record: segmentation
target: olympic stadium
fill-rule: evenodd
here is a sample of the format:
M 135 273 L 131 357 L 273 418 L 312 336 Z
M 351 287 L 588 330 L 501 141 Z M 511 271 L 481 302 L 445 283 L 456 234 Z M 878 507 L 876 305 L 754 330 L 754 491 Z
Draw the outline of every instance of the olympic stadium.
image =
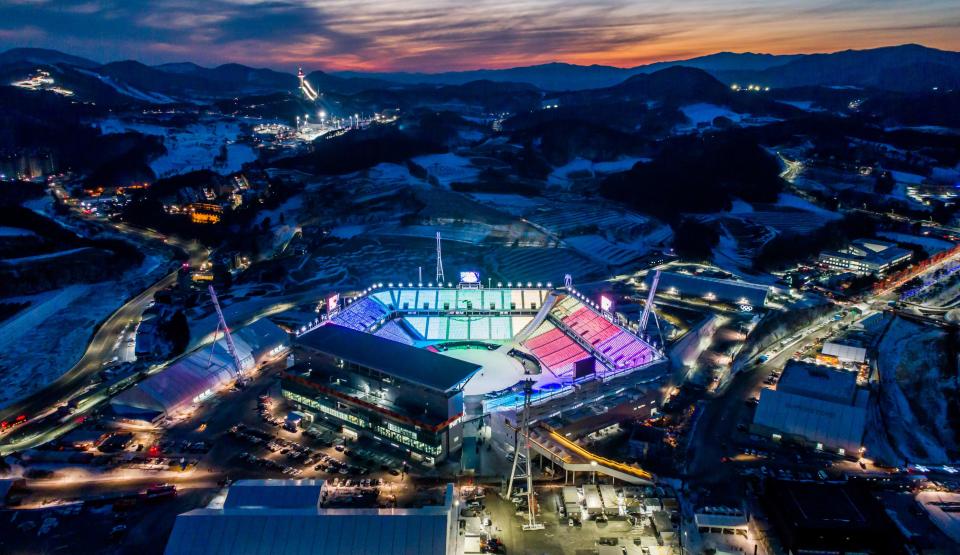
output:
M 476 279 L 455 286 L 376 284 L 349 298 L 328 297 L 329 315 L 299 329 L 293 342 L 295 362 L 282 379 L 284 397 L 310 418 L 325 419 L 351 433 L 371 435 L 433 462 L 461 449 L 464 424 L 501 411 L 509 418 L 523 405 L 525 381 L 533 382 L 532 403 L 548 411 L 570 393 L 588 391 L 598 399 L 617 390 L 628 378 L 643 379 L 646 371 L 666 360 L 661 352 L 615 316 L 568 285 L 561 287 L 527 284 L 515 287 L 481 287 Z

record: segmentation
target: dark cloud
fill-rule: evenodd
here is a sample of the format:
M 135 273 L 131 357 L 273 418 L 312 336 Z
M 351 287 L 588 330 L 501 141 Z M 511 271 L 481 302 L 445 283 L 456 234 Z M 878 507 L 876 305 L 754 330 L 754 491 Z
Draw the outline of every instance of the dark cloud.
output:
M 33 46 L 56 48 L 103 61 L 130 58 L 151 62 L 190 60 L 210 64 L 232 61 L 286 68 L 300 63 L 329 68 L 440 70 L 560 61 L 630 65 L 654 60 L 703 54 L 719 50 L 797 52 L 869 47 L 892 42 L 922 42 L 943 48 L 960 48 L 960 28 L 953 0 L 920 0 L 908 3 L 891 0 L 693 0 L 687 1 L 575 0 L 394 0 L 69 0 L 0 0 L 0 47 Z

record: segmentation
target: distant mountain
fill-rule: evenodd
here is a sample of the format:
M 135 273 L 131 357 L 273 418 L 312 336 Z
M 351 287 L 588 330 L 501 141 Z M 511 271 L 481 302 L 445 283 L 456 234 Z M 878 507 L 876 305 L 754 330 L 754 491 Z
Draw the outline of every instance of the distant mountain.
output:
M 399 93 L 401 89 L 422 91 L 431 88 L 475 84 L 465 90 L 450 89 L 431 93 L 431 97 L 448 98 L 451 102 L 471 98 L 479 83 L 504 83 L 529 85 L 545 92 L 546 97 L 573 91 L 602 91 L 623 84 L 657 96 L 672 90 L 675 96 L 685 89 L 690 98 L 705 96 L 687 86 L 686 80 L 715 92 L 717 84 L 698 81 L 702 75 L 681 72 L 665 74 L 659 78 L 680 79 L 679 83 L 663 83 L 636 78 L 679 67 L 703 71 L 724 83 L 754 83 L 776 87 L 849 86 L 915 93 L 936 88 L 951 90 L 960 89 L 960 54 L 911 44 L 866 50 L 807 55 L 780 55 L 722 52 L 700 57 L 627 68 L 596 65 L 586 66 L 558 63 L 503 69 L 435 73 L 410 73 L 312 72 L 306 77 L 317 91 L 327 94 L 374 98 L 380 103 L 397 105 L 415 103 L 417 98 Z M 0 79 L 21 80 L 37 67 L 44 67 L 69 89 L 84 93 L 77 98 L 108 103 L 152 103 L 189 102 L 297 91 L 297 76 L 287 73 L 235 64 L 206 68 L 190 62 L 172 63 L 151 66 L 131 60 L 103 64 L 50 49 L 17 48 L 0 53 Z M 522 90 L 525 103 L 531 91 Z
M 100 64 L 91 60 L 67 54 L 54 50 L 35 48 L 14 48 L 0 53 L 0 65 L 5 65 L 19 62 L 23 62 L 35 64 L 65 64 L 77 67 L 88 68 L 93 68 L 99 66 Z
M 725 82 L 739 81 L 744 82 L 748 81 L 775 87 L 820 86 L 850 86 L 908 92 L 928 90 L 935 87 L 946 89 L 960 88 L 960 52 L 943 51 L 913 44 L 866 50 L 849 50 L 828 54 L 816 54 L 799 57 L 785 64 L 757 71 L 739 70 L 723 70 L 714 73 Z
M 685 60 L 661 62 L 641 66 L 634 69 L 640 69 L 647 73 L 675 66 L 683 66 L 701 69 L 712 73 L 726 71 L 757 71 L 783 65 L 803 57 L 803 55 L 780 55 L 749 53 L 721 52 L 704 56 Z
M 335 77 L 370 78 L 409 85 L 416 84 L 459 85 L 480 80 L 493 81 L 520 82 L 534 85 L 541 89 L 558 91 L 606 87 L 616 84 L 639 71 L 635 69 L 629 69 L 598 65 L 584 66 L 562 63 L 550 63 L 540 65 L 503 69 L 490 69 L 437 73 L 433 74 L 396 72 L 371 73 L 348 71 L 334 72 Z
M 557 63 L 505 69 L 448 72 L 432 74 L 422 73 L 390 73 L 334 72 L 335 76 L 375 78 L 403 84 L 460 84 L 480 79 L 529 83 L 547 91 L 565 91 L 606 88 L 618 84 L 635 75 L 653 72 L 672 67 L 683 66 L 702 69 L 726 83 L 739 82 L 753 82 L 776 87 L 815 86 L 842 86 L 873 87 L 891 90 L 908 91 L 926 90 L 932 87 L 953 88 L 960 86 L 960 53 L 939 50 L 912 44 L 864 50 L 850 50 L 827 54 L 797 55 L 781 55 L 723 52 L 685 60 L 662 62 L 630 68 L 621 68 L 597 65 L 585 66 Z

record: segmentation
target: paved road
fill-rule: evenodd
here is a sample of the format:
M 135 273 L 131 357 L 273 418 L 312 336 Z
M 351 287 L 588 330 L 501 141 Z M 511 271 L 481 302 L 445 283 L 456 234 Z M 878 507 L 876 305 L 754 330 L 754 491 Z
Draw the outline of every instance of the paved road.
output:
M 725 445 L 735 437 L 737 424 L 742 423 L 748 424 L 752 409 L 745 404 L 751 398 L 758 397 L 764 381 L 773 371 L 782 369 L 794 352 L 832 333 L 838 325 L 850 322 L 853 316 L 848 316 L 843 321 L 808 326 L 799 335 L 799 339 L 783 347 L 766 362 L 751 370 L 745 370 L 736 376 L 726 390 L 717 398 L 703 402 L 701 411 L 689 442 L 691 447 L 687 471 L 690 480 L 703 485 L 729 484 L 730 473 L 724 471 L 727 467 L 720 462 L 727 449 Z
M 114 358 L 116 350 L 115 346 L 117 339 L 128 325 L 136 323 L 153 298 L 155 293 L 174 284 L 178 273 L 174 270 L 128 301 L 103 322 L 96 331 L 81 359 L 69 370 L 42 389 L 0 410 L 0 420 L 12 420 L 19 415 L 26 415 L 31 420 L 0 437 L 0 453 L 4 454 L 41 444 L 55 437 L 56 430 L 62 427 L 59 421 L 45 422 L 37 429 L 31 428 L 31 421 L 41 418 L 56 407 L 90 386 L 104 366 Z M 167 243 L 181 248 L 189 253 L 191 264 L 198 264 L 206 257 L 206 251 L 194 243 L 189 244 L 163 238 L 155 232 L 148 230 L 141 230 L 127 226 L 117 226 L 118 231 L 128 234 L 132 234 L 146 241 L 162 239 Z

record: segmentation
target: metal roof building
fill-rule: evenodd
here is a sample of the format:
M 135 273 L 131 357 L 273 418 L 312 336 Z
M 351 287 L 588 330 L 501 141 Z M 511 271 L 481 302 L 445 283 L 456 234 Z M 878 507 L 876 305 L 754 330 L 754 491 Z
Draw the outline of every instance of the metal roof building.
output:
M 448 391 L 459 388 L 482 367 L 478 365 L 359 331 L 333 324 L 327 324 L 297 338 L 296 343 L 361 366 L 439 391 Z
M 338 509 L 321 507 L 323 481 L 265 480 L 261 481 L 241 481 L 230 488 L 222 508 L 197 509 L 178 516 L 165 550 L 166 555 L 234 555 L 238 553 L 268 553 L 276 555 L 452 555 L 458 551 L 458 522 L 453 485 L 448 485 L 444 504 L 414 509 Z M 239 500 L 230 499 L 240 490 Z
M 841 362 L 848 362 L 861 363 L 865 362 L 867 351 L 864 347 L 852 345 L 848 345 L 836 342 L 826 342 L 823 346 L 821 352 L 825 355 L 835 356 Z
M 866 407 L 869 396 L 868 390 L 857 388 L 855 374 L 810 364 L 791 362 L 785 369 L 776 389 L 765 389 L 761 391 L 760 402 L 753 420 L 754 431 L 764 434 L 775 434 L 797 438 L 824 449 L 841 450 L 845 453 L 857 454 L 861 448 L 867 415 Z
M 763 306 L 771 290 L 769 286 L 760 285 L 747 282 L 716 278 L 676 272 L 661 272 L 658 288 L 658 292 L 686 297 L 698 297 L 738 305 Z M 644 282 L 649 287 L 653 278 L 653 272 L 649 272 Z

